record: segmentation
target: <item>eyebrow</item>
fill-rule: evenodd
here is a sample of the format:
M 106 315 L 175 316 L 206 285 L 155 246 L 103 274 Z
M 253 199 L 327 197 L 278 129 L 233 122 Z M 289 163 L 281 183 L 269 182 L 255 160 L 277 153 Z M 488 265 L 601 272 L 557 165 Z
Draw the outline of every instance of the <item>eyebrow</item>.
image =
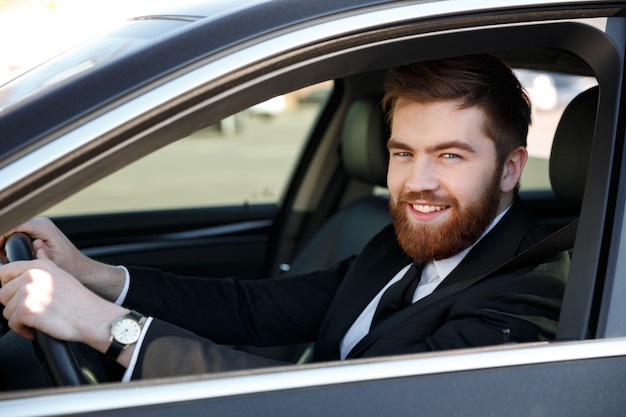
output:
M 475 154 L 476 152 L 475 148 L 469 144 L 463 141 L 459 140 L 453 140 L 444 142 L 427 148 L 427 152 L 431 153 L 434 152 L 449 149 L 460 149 Z M 394 138 L 390 138 L 387 143 L 387 148 L 389 149 L 393 148 L 400 149 L 411 150 L 411 147 L 409 145 L 402 141 Z
M 399 140 L 394 138 L 390 138 L 387 142 L 387 148 L 389 149 L 393 148 L 406 149 L 410 149 L 410 147 L 405 143 Z
M 438 151 L 454 148 L 464 150 L 471 153 L 476 153 L 475 148 L 466 142 L 458 140 L 451 140 L 453 141 L 444 142 L 440 144 L 428 148 L 429 152 Z

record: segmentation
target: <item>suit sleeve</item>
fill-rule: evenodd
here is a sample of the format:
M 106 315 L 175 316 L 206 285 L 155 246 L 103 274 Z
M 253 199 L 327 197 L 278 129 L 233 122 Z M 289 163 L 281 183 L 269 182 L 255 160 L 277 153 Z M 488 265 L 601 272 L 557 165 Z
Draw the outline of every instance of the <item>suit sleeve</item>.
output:
M 268 359 L 232 349 L 226 346 L 217 344 L 208 339 L 202 338 L 186 330 L 154 318 L 143 341 L 131 378 L 132 380 L 197 374 L 258 368 L 293 364 Z
M 312 273 L 295 277 L 254 281 L 244 281 L 233 278 L 217 279 L 179 277 L 152 269 L 130 268 L 131 282 L 128 295 L 124 304 L 128 307 L 187 330 L 221 344 L 249 344 L 261 346 L 307 342 L 314 340 L 325 312 L 352 259 L 352 257 L 328 271 Z

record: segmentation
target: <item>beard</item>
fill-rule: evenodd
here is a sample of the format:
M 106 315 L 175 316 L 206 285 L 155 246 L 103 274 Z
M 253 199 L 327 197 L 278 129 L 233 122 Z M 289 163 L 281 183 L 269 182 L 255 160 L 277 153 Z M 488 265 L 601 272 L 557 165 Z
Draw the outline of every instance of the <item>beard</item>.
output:
M 426 262 L 448 258 L 471 246 L 483 233 L 497 215 L 502 193 L 499 187 L 502 170 L 500 168 L 493 176 L 489 185 L 477 199 L 465 207 L 461 207 L 454 197 L 439 197 L 430 192 L 410 193 L 404 193 L 400 195 L 397 202 L 390 198 L 390 208 L 398 242 L 405 253 L 418 262 Z M 452 217 L 442 224 L 417 224 L 409 218 L 406 207 L 408 201 L 415 201 L 420 199 L 427 200 L 447 205 Z

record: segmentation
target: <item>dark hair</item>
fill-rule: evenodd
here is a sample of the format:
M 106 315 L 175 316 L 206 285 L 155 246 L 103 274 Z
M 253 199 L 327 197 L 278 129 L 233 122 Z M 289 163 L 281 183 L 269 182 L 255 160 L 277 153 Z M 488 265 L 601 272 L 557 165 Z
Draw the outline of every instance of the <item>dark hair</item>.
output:
M 486 135 L 495 141 L 498 158 L 501 163 L 515 148 L 526 145 L 531 112 L 528 96 L 511 70 L 504 62 L 492 55 L 481 54 L 415 63 L 394 68 L 388 72 L 385 82 L 385 92 L 382 104 L 388 121 L 392 120 L 394 109 L 399 98 L 421 103 L 441 101 L 459 101 L 461 108 L 480 106 L 486 115 L 486 124 L 483 128 Z

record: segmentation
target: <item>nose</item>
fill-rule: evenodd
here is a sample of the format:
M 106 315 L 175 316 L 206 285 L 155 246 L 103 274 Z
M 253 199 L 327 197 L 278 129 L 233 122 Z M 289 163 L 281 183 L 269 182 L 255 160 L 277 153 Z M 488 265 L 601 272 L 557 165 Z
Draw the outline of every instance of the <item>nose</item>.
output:
M 415 158 L 410 168 L 407 173 L 408 174 L 405 183 L 405 187 L 407 191 L 415 192 L 430 191 L 436 190 L 439 186 L 439 181 L 436 172 L 436 167 L 430 162 L 428 158 L 423 157 L 421 158 Z

